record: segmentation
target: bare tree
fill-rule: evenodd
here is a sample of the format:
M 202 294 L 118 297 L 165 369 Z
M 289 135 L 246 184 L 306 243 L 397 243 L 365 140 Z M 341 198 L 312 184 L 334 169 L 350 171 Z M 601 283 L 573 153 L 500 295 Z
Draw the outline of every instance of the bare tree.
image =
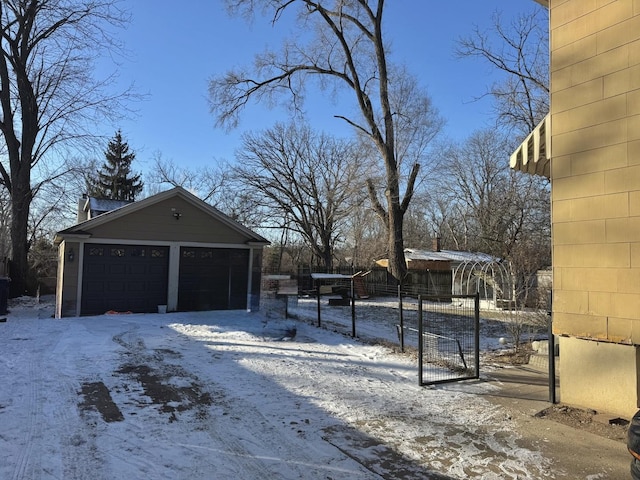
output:
M 111 79 L 96 81 L 90 77 L 92 61 L 105 49 L 113 49 L 116 45 L 111 34 L 112 27 L 121 27 L 126 20 L 121 11 L 117 9 L 115 0 L 3 0 L 0 4 L 0 20 L 2 57 L 0 61 L 0 131 L 6 160 L 0 161 L 0 180 L 11 196 L 12 290 L 19 295 L 24 292 L 28 269 L 27 256 L 29 245 L 27 229 L 31 203 L 45 179 L 32 179 L 32 170 L 35 165 L 74 143 L 79 144 L 92 136 L 88 130 L 98 119 L 109 118 L 123 111 L 119 102 L 125 97 L 121 94 L 113 96 L 105 94 Z
M 498 123 L 525 136 L 531 132 L 549 111 L 549 89 L 548 8 L 532 5 L 532 10 L 519 16 L 509 23 L 504 22 L 498 12 L 493 15 L 493 26 L 490 32 L 480 31 L 477 27 L 472 35 L 458 41 L 457 55 L 461 57 L 477 57 L 485 60 L 499 71 L 505 74 L 504 79 L 490 86 L 487 94 L 493 97 L 495 111 Z
M 354 205 L 349 216 L 348 221 L 346 241 L 342 248 L 344 251 L 344 257 L 348 257 L 349 261 L 353 266 L 368 269 L 376 259 L 386 258 L 386 245 L 384 227 L 380 222 L 376 222 L 375 214 L 367 201 L 365 191 L 365 196 Z
M 290 93 L 294 109 L 301 107 L 307 82 L 316 79 L 325 91 L 336 91 L 343 88 L 350 92 L 357 107 L 357 114 L 340 113 L 336 116 L 351 126 L 375 147 L 377 157 L 383 164 L 384 177 L 380 185 L 374 178 L 367 184 L 372 206 L 385 225 L 390 272 L 401 282 L 406 274 L 403 235 L 403 218 L 412 199 L 420 165 L 415 159 L 406 169 L 407 174 L 403 177 L 398 151 L 398 118 L 408 123 L 422 121 L 403 109 L 406 105 L 393 103 L 393 92 L 403 87 L 400 81 L 393 83 L 392 78 L 401 79 L 401 71 L 395 69 L 389 64 L 383 34 L 384 0 L 337 0 L 330 2 L 315 0 L 228 0 L 227 4 L 233 12 L 250 14 L 260 6 L 271 13 L 274 25 L 289 11 L 295 12 L 302 32 L 297 40 L 284 43 L 281 53 L 268 52 L 255 58 L 255 76 L 242 70 L 229 71 L 225 75 L 213 79 L 210 84 L 211 107 L 220 125 L 235 126 L 240 112 L 250 100 L 270 100 L 280 93 Z M 383 191 L 384 199 L 379 198 L 379 191 Z
M 506 135 L 494 130 L 482 130 L 474 133 L 462 145 L 453 145 L 444 152 L 443 169 L 437 192 L 439 200 L 447 202 L 447 207 L 439 206 L 438 210 L 447 214 L 446 229 L 458 247 L 466 250 L 481 251 L 507 260 L 514 254 L 519 241 L 524 241 L 528 244 L 535 238 L 541 250 L 535 253 L 543 263 L 548 260 L 549 240 L 550 213 L 548 182 L 544 179 L 510 170 L 504 162 L 513 146 Z
M 259 134 L 244 134 L 242 145 L 237 154 L 238 166 L 234 168 L 234 174 L 246 190 L 256 192 L 255 203 L 263 212 L 269 223 L 262 226 L 289 230 L 298 233 L 326 269 L 332 268 L 335 244 L 344 240 L 345 234 L 344 226 L 351 209 L 351 201 L 357 188 L 363 189 L 361 159 L 356 145 L 324 134 L 315 134 L 309 126 L 278 125 Z
M 149 193 L 157 193 L 168 186 L 180 186 L 186 189 L 235 220 L 250 228 L 256 228 L 260 226 L 260 212 L 256 208 L 249 192 L 234 181 L 230 165 L 225 161 L 218 161 L 212 166 L 193 168 L 177 165 L 174 161 L 163 159 L 160 152 L 155 152 L 153 160 L 154 164 L 149 177 L 149 183 L 153 185 Z
M 487 95 L 493 97 L 498 126 L 509 132 L 516 132 L 522 139 L 532 131 L 549 111 L 549 67 L 548 8 L 531 5 L 531 10 L 508 23 L 504 22 L 498 13 L 494 14 L 492 32 L 482 32 L 476 29 L 472 35 L 459 41 L 457 54 L 462 57 L 477 57 L 483 59 L 503 74 L 503 79 L 490 86 Z M 520 310 L 535 304 L 533 282 L 539 269 L 550 265 L 550 204 L 549 185 L 544 179 L 511 171 L 507 176 L 504 164 L 502 195 L 507 200 L 491 220 L 489 210 L 483 215 L 487 220 L 480 220 L 483 242 L 477 242 L 478 238 L 463 240 L 486 245 L 493 243 L 492 250 L 508 261 L 513 283 L 513 293 L 518 307 L 507 314 L 507 325 L 517 351 L 525 328 L 531 327 L 531 316 Z M 458 225 L 471 226 L 479 219 L 473 215 L 465 215 Z M 505 164 L 510 152 L 504 151 L 502 163 Z M 546 308 L 541 316 L 546 324 Z M 467 235 L 467 231 L 459 232 L 458 236 Z
M 156 152 L 153 157 L 153 165 L 150 176 L 150 182 L 160 185 L 178 186 L 182 187 L 196 195 L 204 201 L 212 204 L 216 204 L 216 199 L 222 195 L 224 184 L 229 181 L 229 176 L 228 165 L 223 162 L 218 162 L 212 167 L 203 167 L 192 169 L 179 165 L 172 161 L 164 159 L 160 152 Z

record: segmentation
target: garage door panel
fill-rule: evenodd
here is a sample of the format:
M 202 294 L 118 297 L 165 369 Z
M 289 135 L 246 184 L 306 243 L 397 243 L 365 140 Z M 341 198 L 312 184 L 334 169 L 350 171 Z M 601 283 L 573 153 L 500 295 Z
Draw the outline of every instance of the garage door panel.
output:
M 146 300 L 141 297 L 137 297 L 139 298 L 134 298 L 129 300 L 128 306 L 129 308 L 128 309 L 132 311 L 138 311 L 144 308 L 146 304 Z
M 180 257 L 178 302 L 178 309 L 182 311 L 199 310 L 235 309 L 246 307 L 249 250 L 240 249 L 226 249 L 182 247 Z
M 248 288 L 248 281 L 246 268 L 248 268 L 248 264 L 243 271 L 236 270 L 232 272 L 230 286 L 231 284 L 230 308 L 237 309 L 246 307 Z
M 83 292 L 87 291 L 88 292 L 99 292 L 103 290 L 105 285 L 105 281 L 97 281 L 93 280 L 91 281 L 85 281 L 83 285 Z
M 148 270 L 148 274 L 155 275 L 160 274 L 164 274 L 167 268 L 161 265 L 150 265 Z
M 121 293 L 125 291 L 125 283 L 122 281 L 108 281 L 107 284 L 106 293 Z
M 168 280 L 168 247 L 153 247 L 137 245 L 85 245 L 81 314 L 100 314 L 110 310 L 140 312 L 157 312 L 157 304 L 166 304 Z
M 108 274 L 113 275 L 124 275 L 126 272 L 126 265 L 122 264 L 109 264 L 111 265 L 107 265 Z
M 142 264 L 132 264 L 128 266 L 128 274 L 131 275 L 144 275 L 148 272 L 149 268 L 146 265 Z
M 147 286 L 151 287 L 151 284 L 144 284 L 146 283 L 142 281 L 134 282 L 136 281 L 131 281 L 127 283 L 128 289 L 131 293 L 140 292 L 144 292 Z
M 101 265 L 93 264 L 87 265 L 85 262 L 85 273 L 87 273 L 91 275 L 102 275 L 104 274 L 106 270 L 106 266 L 105 265 Z

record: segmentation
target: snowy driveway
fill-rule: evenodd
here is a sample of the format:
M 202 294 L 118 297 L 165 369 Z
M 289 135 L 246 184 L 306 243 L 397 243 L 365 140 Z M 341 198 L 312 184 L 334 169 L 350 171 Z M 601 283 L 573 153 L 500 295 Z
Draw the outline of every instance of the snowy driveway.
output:
M 300 322 L 271 319 L 242 312 L 177 313 L 162 315 L 120 315 L 51 320 L 51 305 L 13 307 L 7 323 L 0 323 L 0 479 L 173 479 L 373 479 L 552 478 L 550 464 L 540 453 L 519 447 L 513 422 L 499 409 L 473 393 L 490 387 L 481 381 L 430 389 L 417 387 L 416 369 L 410 358 L 393 354 L 383 347 L 360 344 L 350 338 Z

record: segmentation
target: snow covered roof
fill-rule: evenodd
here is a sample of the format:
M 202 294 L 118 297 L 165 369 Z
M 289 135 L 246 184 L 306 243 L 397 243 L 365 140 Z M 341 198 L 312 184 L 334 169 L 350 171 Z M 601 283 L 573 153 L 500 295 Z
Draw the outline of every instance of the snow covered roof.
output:
M 118 209 L 132 203 L 131 201 L 127 201 L 90 197 L 85 194 L 78 200 L 77 223 L 80 223 L 98 216 Z
M 92 213 L 91 217 L 97 216 L 99 214 L 109 212 L 118 209 L 133 202 L 128 201 L 108 199 L 100 198 L 90 197 L 88 198 L 89 208 Z
M 446 261 L 458 263 L 469 262 L 474 262 L 487 263 L 500 261 L 499 259 L 488 254 L 477 252 L 470 252 L 447 250 L 434 251 L 408 248 L 405 248 L 405 257 L 407 261 L 416 260 L 439 261 Z
M 353 277 L 349 275 L 339 274 L 317 273 L 311 273 L 311 277 L 314 279 L 319 280 L 324 280 L 345 279 L 350 279 Z

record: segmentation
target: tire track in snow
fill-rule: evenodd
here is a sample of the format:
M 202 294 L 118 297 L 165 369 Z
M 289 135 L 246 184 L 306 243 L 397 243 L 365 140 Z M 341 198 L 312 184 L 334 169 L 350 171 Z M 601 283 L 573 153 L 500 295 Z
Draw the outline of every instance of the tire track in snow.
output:
M 108 475 L 104 474 L 104 460 L 96 445 L 97 431 L 97 414 L 92 415 L 93 419 L 87 420 L 86 413 L 80 414 L 76 406 L 79 386 L 67 380 L 60 388 L 58 394 L 68 399 L 68 402 L 61 402 L 62 408 L 57 409 L 54 413 L 56 424 L 60 430 L 59 434 L 60 438 L 59 448 L 62 461 L 62 478 L 70 480 L 81 480 L 88 479 L 97 480 L 110 479 Z
M 27 409 L 27 417 L 24 424 L 25 426 L 22 447 L 19 451 L 14 472 L 12 478 L 15 480 L 22 480 L 28 478 L 38 478 L 35 474 L 39 469 L 39 455 L 34 455 L 35 448 L 35 444 L 41 435 L 41 422 L 39 421 L 42 414 L 42 405 L 39 398 L 41 381 L 40 372 L 40 362 L 36 362 L 35 357 L 31 357 L 27 371 L 28 377 L 26 380 L 28 384 L 27 395 L 25 402 Z
M 216 475 L 220 478 L 241 478 L 245 480 L 269 478 L 279 478 L 279 471 L 274 471 L 269 474 L 263 459 L 259 459 L 245 447 L 255 441 L 252 435 L 241 438 L 236 435 L 238 428 L 235 417 L 230 425 L 223 426 L 222 420 L 227 420 L 225 416 L 212 417 L 212 410 L 220 411 L 220 406 L 224 410 L 228 401 L 221 389 L 208 383 L 206 389 L 214 401 L 214 405 L 209 409 L 206 417 L 190 421 L 186 412 L 181 413 L 177 421 L 172 424 L 180 432 L 176 434 L 177 438 L 190 439 L 190 431 L 195 429 L 203 433 L 208 437 L 207 441 L 198 444 L 190 443 L 181 443 L 182 447 L 191 454 L 189 463 L 191 472 L 197 475 L 197 471 L 210 471 L 212 466 L 219 470 Z M 152 367 L 154 371 L 159 371 L 173 370 L 173 364 L 166 364 L 164 356 L 157 351 L 151 351 L 146 348 L 144 340 L 138 336 L 134 329 L 114 337 L 115 341 L 127 349 L 128 362 Z M 197 376 L 185 370 L 184 375 L 197 382 L 201 383 Z M 224 462 L 215 462 L 217 456 L 223 457 Z M 212 451 L 217 454 L 212 462 L 211 455 Z M 197 425 L 192 424 L 197 421 Z
M 59 362 L 64 363 L 64 354 L 56 350 L 59 345 L 59 330 L 49 333 L 44 342 L 36 330 L 40 327 L 38 323 L 28 324 L 21 324 L 20 336 L 15 339 L 21 340 L 20 351 L 28 352 L 21 356 L 17 350 L 13 359 L 14 365 L 25 365 L 24 358 L 29 358 L 23 371 L 13 373 L 23 377 L 26 386 L 24 399 L 13 393 L 14 401 L 20 401 L 26 414 L 20 425 L 21 438 L 17 442 L 21 447 L 14 450 L 17 454 L 12 478 L 16 480 L 50 478 L 64 478 L 70 480 L 91 478 L 97 480 L 102 478 L 93 474 L 94 470 L 90 468 L 92 455 L 74 455 L 76 447 L 88 443 L 72 429 L 81 425 L 74 413 L 77 399 L 74 377 L 59 370 Z M 34 339 L 40 346 L 37 352 L 29 342 Z M 60 462 L 49 462 L 50 458 L 60 459 Z M 82 469 L 80 474 L 73 474 L 78 468 Z M 43 460 L 48 467 L 43 469 Z M 33 330 L 25 330 L 29 326 Z
M 216 478 L 241 478 L 245 480 L 261 480 L 265 478 L 293 479 L 324 478 L 380 479 L 381 478 L 347 456 L 321 438 L 317 430 L 308 434 L 318 437 L 309 443 L 300 428 L 283 421 L 282 416 L 268 417 L 261 412 L 259 398 L 257 403 L 237 394 L 218 378 L 211 378 L 217 373 L 211 362 L 231 361 L 237 368 L 237 363 L 222 352 L 213 352 L 205 348 L 193 350 L 193 343 L 185 338 L 172 338 L 165 349 L 157 348 L 149 351 L 140 335 L 150 343 L 154 341 L 142 332 L 130 330 L 114 337 L 114 341 L 126 349 L 124 356 L 127 362 L 144 364 L 158 371 L 175 370 L 175 357 L 164 358 L 162 351 L 178 352 L 180 358 L 179 363 L 184 375 L 198 384 L 211 397 L 211 404 L 202 416 L 202 411 L 181 412 L 172 426 L 177 429 L 175 444 L 185 449 L 185 455 L 189 456 L 189 479 L 211 478 L 211 472 L 215 472 Z M 252 372 L 240 368 L 231 374 L 231 382 L 251 382 Z M 274 385 L 254 385 L 254 392 L 263 391 Z M 189 434 L 198 430 L 203 436 Z M 317 443 L 325 445 L 318 449 Z
M 296 479 L 321 478 L 378 479 L 382 478 L 362 463 L 349 456 L 322 438 L 322 426 L 310 424 L 303 419 L 316 415 L 305 410 L 316 408 L 295 393 L 281 391 L 279 386 L 266 376 L 258 375 L 242 366 L 237 353 L 220 350 L 203 350 L 195 354 L 186 341 L 187 348 L 181 353 L 187 357 L 182 365 L 192 371 L 197 371 L 216 401 L 204 427 L 214 444 L 223 446 L 206 449 L 237 463 L 236 477 L 250 480 L 268 478 Z M 265 402 L 279 403 L 282 411 L 276 416 L 266 416 L 263 411 L 271 411 L 273 407 L 264 409 Z M 212 360 L 221 363 L 219 375 L 211 364 Z M 173 348 L 181 348 L 173 342 Z M 204 447 L 191 446 L 195 449 Z M 328 423 L 336 423 L 330 419 Z
M 209 435 L 204 425 L 203 411 L 200 406 L 182 412 L 174 411 L 171 417 L 161 407 L 152 401 L 140 412 L 140 407 L 145 401 L 145 391 L 130 382 L 136 382 L 136 377 L 128 377 L 119 388 L 126 392 L 119 395 L 125 401 L 120 406 L 126 421 L 119 425 L 110 425 L 110 429 L 120 431 L 113 437 L 122 437 L 117 441 L 122 442 L 128 434 L 136 436 L 141 440 L 134 451 L 115 450 L 108 453 L 114 458 L 129 465 L 135 470 L 157 478 L 173 478 L 176 474 L 183 478 L 211 478 L 212 466 L 225 472 L 216 471 L 216 478 L 227 478 L 260 479 L 265 478 L 265 470 L 262 464 L 251 465 L 249 453 L 242 450 L 242 445 L 233 439 L 233 435 L 229 434 L 223 436 Z M 131 370 L 136 371 L 140 365 L 152 376 L 158 375 L 166 384 L 167 390 L 172 391 L 171 382 L 188 382 L 207 392 L 197 377 L 172 363 L 166 361 L 167 354 L 172 351 L 169 347 L 164 351 L 148 349 L 137 327 L 113 336 L 113 341 L 125 349 L 122 354 L 124 364 L 136 367 Z M 164 466 L 160 458 L 154 458 L 158 444 L 167 443 L 168 448 L 179 444 L 184 450 L 186 459 L 179 465 Z M 158 421 L 169 422 L 173 432 L 170 438 L 158 438 L 146 428 L 134 429 L 137 423 L 148 425 Z M 233 456 L 227 458 L 224 465 L 216 465 L 212 458 L 211 451 L 223 452 L 231 449 L 239 454 L 236 458 L 242 458 L 241 462 L 236 462 Z M 151 448 L 146 452 L 142 446 L 147 441 Z M 214 392 L 210 394 L 219 400 L 218 395 Z M 153 390 L 158 394 L 158 387 Z M 135 420 L 130 419 L 135 414 Z
M 267 418 L 256 405 L 241 398 L 225 396 L 223 402 L 233 402 L 233 412 L 241 411 L 242 415 L 233 415 L 223 407 L 222 415 L 210 418 L 204 427 L 214 444 L 222 447 L 214 448 L 198 446 L 190 446 L 194 449 L 203 449 L 221 455 L 224 459 L 231 460 L 237 465 L 234 473 L 240 478 L 248 480 L 260 480 L 264 478 L 297 479 L 308 478 L 327 478 L 376 479 L 382 478 L 360 463 L 349 458 L 327 442 L 327 447 L 319 451 L 314 447 L 318 442 L 308 442 L 304 435 L 315 435 L 320 432 L 305 431 L 291 424 L 283 425 L 275 418 Z M 216 391 L 224 391 L 224 387 L 214 383 Z

